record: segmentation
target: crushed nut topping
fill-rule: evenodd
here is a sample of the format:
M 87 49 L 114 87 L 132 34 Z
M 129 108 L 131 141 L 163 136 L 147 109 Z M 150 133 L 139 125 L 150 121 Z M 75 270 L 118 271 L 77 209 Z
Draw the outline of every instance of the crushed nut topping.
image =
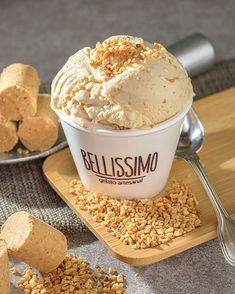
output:
M 162 52 L 166 50 L 160 43 L 154 43 L 152 48 L 146 46 L 142 40 L 136 43 L 132 42 L 128 37 L 117 37 L 106 40 L 101 43 L 97 42 L 95 49 L 92 49 L 90 55 L 90 65 L 95 68 L 99 68 L 103 76 L 105 81 L 107 81 L 122 73 L 130 66 L 134 64 L 138 64 L 138 71 L 144 70 L 144 64 L 150 59 L 159 57 Z M 83 102 L 77 100 L 76 96 L 79 96 L 79 91 L 86 91 L 91 92 L 95 83 L 96 86 L 95 94 L 98 96 L 101 95 L 102 85 L 102 81 L 98 81 L 92 74 L 87 77 L 77 81 L 76 85 L 65 96 L 60 98 L 57 104 L 57 108 L 63 110 L 68 115 L 72 114 L 68 106 L 68 105 L 72 105 L 82 109 L 86 113 Z
M 75 294 L 93 294 L 100 293 L 121 294 L 125 294 L 126 292 L 124 284 L 124 276 L 115 270 L 114 270 L 109 274 L 97 265 L 95 266 L 96 270 L 92 269 L 89 265 L 88 262 L 80 257 L 77 257 L 73 254 L 69 254 L 57 269 L 49 273 L 45 274 L 43 279 L 39 278 L 33 270 L 29 268 L 26 269 L 22 278 L 17 282 L 20 289 L 24 290 L 24 293 L 29 294 L 54 294 L 58 293 Z
M 80 209 L 86 211 L 93 216 L 94 220 L 103 224 L 110 233 L 118 238 L 125 244 L 130 246 L 135 249 L 143 249 L 157 246 L 193 230 L 201 224 L 198 208 L 198 202 L 195 196 L 186 184 L 177 182 L 175 179 L 171 185 L 164 190 L 161 195 L 150 199 L 126 200 L 111 199 L 107 196 L 99 194 L 93 193 L 84 188 L 80 180 L 73 180 L 70 185 L 70 192 L 76 199 L 76 203 Z
M 96 45 L 95 52 L 91 57 L 90 65 L 94 67 L 99 67 L 104 74 L 107 80 L 112 78 L 121 73 L 124 72 L 127 67 L 133 64 L 137 61 L 141 61 L 144 63 L 151 58 L 158 57 L 160 54 L 160 52 L 165 49 L 159 43 L 154 43 L 154 48 L 150 48 L 145 46 L 144 42 L 140 42 L 135 44 L 131 42 L 128 37 L 119 37 L 115 38 L 109 39 L 101 43 L 99 41 Z

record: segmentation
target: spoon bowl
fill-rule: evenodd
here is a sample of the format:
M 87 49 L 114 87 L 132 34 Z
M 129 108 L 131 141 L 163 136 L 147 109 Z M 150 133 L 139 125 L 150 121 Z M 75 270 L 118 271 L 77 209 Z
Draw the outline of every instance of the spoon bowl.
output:
M 204 129 L 202 124 L 197 114 L 193 108 L 191 108 L 185 118 L 184 121 L 182 128 L 179 142 L 177 148 L 177 152 L 176 154 L 181 157 L 190 155 L 195 153 L 199 151 L 201 148 L 203 144 L 204 138 Z

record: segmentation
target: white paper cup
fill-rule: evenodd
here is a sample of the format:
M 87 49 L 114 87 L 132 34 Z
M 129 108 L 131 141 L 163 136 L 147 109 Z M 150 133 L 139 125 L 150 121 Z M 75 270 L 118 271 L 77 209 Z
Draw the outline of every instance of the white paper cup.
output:
M 150 198 L 158 194 L 164 187 L 167 181 L 174 157 L 180 134 L 182 124 L 185 116 L 189 110 L 192 104 L 192 98 L 183 110 L 168 120 L 158 124 L 156 127 L 146 130 L 123 130 L 85 129 L 78 126 L 62 113 L 59 110 L 57 113 L 60 118 L 75 164 L 81 180 L 84 186 L 91 191 L 108 195 L 115 198 L 124 198 L 128 199 L 139 198 Z

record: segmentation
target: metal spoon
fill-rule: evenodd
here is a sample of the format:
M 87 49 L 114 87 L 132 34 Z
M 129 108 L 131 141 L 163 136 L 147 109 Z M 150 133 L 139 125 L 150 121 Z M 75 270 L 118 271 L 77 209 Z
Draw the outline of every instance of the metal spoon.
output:
M 204 137 L 204 129 L 201 122 L 193 108 L 191 108 L 186 117 L 184 121 L 181 134 L 176 153 L 176 155 L 182 158 L 191 164 L 194 170 L 199 177 L 204 187 L 215 210 L 218 222 L 217 229 L 217 233 L 218 237 L 225 259 L 233 266 L 235 266 L 235 223 L 228 214 L 222 204 L 217 194 L 212 186 L 209 181 L 204 171 L 197 153 L 202 146 Z

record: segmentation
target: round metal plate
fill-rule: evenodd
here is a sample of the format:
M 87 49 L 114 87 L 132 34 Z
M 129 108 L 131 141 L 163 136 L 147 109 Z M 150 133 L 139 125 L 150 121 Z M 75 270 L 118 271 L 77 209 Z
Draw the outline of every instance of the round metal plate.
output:
M 67 142 L 62 128 L 60 124 L 59 129 L 59 136 L 57 141 L 55 145 L 51 148 L 47 150 L 40 152 L 30 152 L 26 155 L 19 154 L 16 149 L 20 148 L 25 149 L 25 147 L 20 143 L 17 144 L 13 150 L 7 153 L 0 153 L 0 165 L 8 164 L 12 164 L 30 161 L 41 158 L 46 157 L 66 147 L 67 146 Z
M 12 151 L 11 151 L 7 153 L 0 153 L 0 165 L 8 164 L 12 164 L 31 161 L 37 159 L 46 157 L 66 147 L 67 146 L 67 142 L 61 125 L 59 125 L 59 134 L 58 139 L 55 145 L 51 148 L 47 150 L 40 152 L 41 151 L 35 152 L 30 152 L 26 155 L 19 154 L 16 149 L 20 148 L 25 149 L 25 147 L 19 142 Z M 50 83 L 43 83 L 40 88 L 40 93 L 50 93 Z

